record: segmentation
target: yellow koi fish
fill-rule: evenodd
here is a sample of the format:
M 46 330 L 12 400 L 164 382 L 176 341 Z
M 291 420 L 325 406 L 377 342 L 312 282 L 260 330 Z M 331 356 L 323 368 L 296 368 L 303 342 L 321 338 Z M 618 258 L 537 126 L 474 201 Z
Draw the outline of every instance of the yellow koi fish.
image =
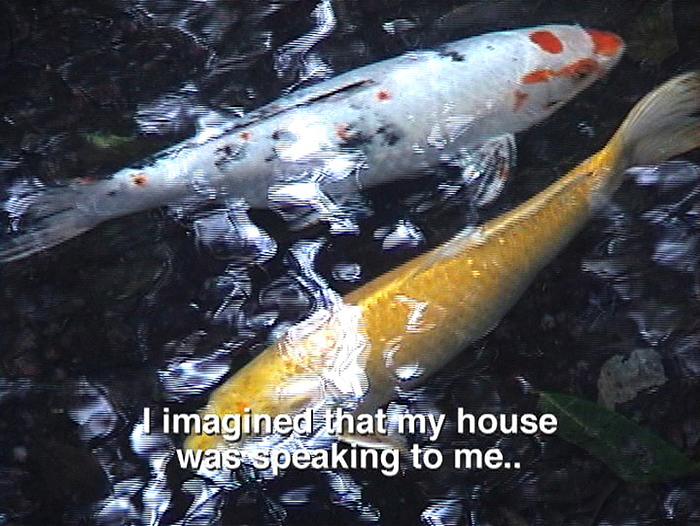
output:
M 700 146 L 700 72 L 691 72 L 676 77 L 649 94 L 636 105 L 606 146 L 546 189 L 509 212 L 478 227 L 465 229 L 446 243 L 394 269 L 345 296 L 342 306 L 318 313 L 290 330 L 283 338 L 260 354 L 215 390 L 200 416 L 258 414 L 297 414 L 310 407 L 314 408 L 356 401 L 349 408 L 359 414 L 372 412 L 393 399 L 398 389 L 410 389 L 431 375 L 467 346 L 492 329 L 523 293 L 539 271 L 572 239 L 605 200 L 619 187 L 628 166 L 657 163 Z M 220 435 L 191 434 L 185 444 L 192 449 L 210 449 L 227 443 Z

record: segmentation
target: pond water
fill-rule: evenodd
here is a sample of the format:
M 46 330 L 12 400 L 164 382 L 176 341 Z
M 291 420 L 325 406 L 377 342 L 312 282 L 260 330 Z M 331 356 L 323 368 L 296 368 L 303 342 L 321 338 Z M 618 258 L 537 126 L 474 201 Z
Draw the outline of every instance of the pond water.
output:
M 366 282 L 455 235 L 463 227 L 495 217 L 539 191 L 604 145 L 636 100 L 673 75 L 700 67 L 700 6 L 692 0 L 599 0 L 587 2 L 497 0 L 451 1 L 401 0 L 269 1 L 51 0 L 23 2 L 8 0 L 0 5 L 0 186 L 3 202 L 24 184 L 59 185 L 74 178 L 99 179 L 191 136 L 339 73 L 389 57 L 488 32 L 557 22 L 613 31 L 625 40 L 628 52 L 615 69 L 544 122 L 517 136 L 517 161 L 503 193 L 489 206 L 475 208 L 452 166 L 429 176 L 377 186 L 350 198 L 339 220 L 294 230 L 292 222 L 269 210 L 245 211 L 240 201 L 179 204 L 117 218 L 61 245 L 16 262 L 0 264 L 0 525 L 234 525 L 671 524 L 700 523 L 700 478 L 678 469 L 679 458 L 697 460 L 700 453 L 700 312 L 698 150 L 658 167 L 633 170 L 617 195 L 538 276 L 503 321 L 414 391 L 402 391 L 386 409 L 392 423 L 402 415 L 445 416 L 434 442 L 429 429 L 405 430 L 406 446 L 438 450 L 443 463 L 418 469 L 406 455 L 374 454 L 397 465 L 393 471 L 366 464 L 281 469 L 279 474 L 247 465 L 214 473 L 180 469 L 173 452 L 183 445 L 183 434 L 144 433 L 144 407 L 156 414 L 195 412 L 205 404 L 212 389 L 302 320 Z M 580 422 L 567 432 L 529 432 L 541 392 L 551 393 L 560 418 Z M 462 414 L 520 415 L 518 432 L 487 428 L 473 434 L 458 431 Z M 452 468 L 453 457 L 466 450 L 499 451 L 518 468 Z M 329 446 L 329 436 L 314 436 L 306 447 L 360 455 L 357 446 Z M 0 244 L 11 237 L 6 204 Z M 401 369 L 407 380 L 422 373 L 417 367 Z M 206 179 L 195 182 L 203 196 L 211 190 Z M 599 402 L 601 410 L 578 406 L 583 401 Z

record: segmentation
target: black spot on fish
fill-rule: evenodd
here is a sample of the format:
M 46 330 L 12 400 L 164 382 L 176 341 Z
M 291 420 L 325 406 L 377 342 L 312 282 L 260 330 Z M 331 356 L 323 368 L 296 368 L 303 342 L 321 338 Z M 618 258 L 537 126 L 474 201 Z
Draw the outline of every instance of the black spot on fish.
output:
M 107 196 L 108 196 L 112 197 L 117 195 L 117 190 L 111 190 L 107 192 Z
M 438 56 L 451 59 L 453 61 L 458 62 L 462 62 L 466 59 L 464 55 L 454 50 L 450 50 L 449 48 L 443 46 L 436 49 Z
M 279 155 L 277 153 L 274 149 L 272 149 L 270 154 L 265 157 L 264 160 L 267 163 L 269 163 L 279 159 Z
M 403 132 L 399 128 L 392 124 L 385 124 L 378 128 L 376 133 L 382 145 L 389 146 L 393 146 L 401 140 L 403 136 Z
M 215 150 L 215 154 L 217 157 L 214 163 L 217 168 L 222 169 L 226 165 L 232 162 L 238 161 L 244 158 L 246 148 L 244 145 L 236 144 L 226 144 L 221 146 Z
M 275 130 L 272 134 L 272 139 L 276 141 L 279 140 L 293 141 L 296 140 L 296 136 L 292 133 L 286 130 Z

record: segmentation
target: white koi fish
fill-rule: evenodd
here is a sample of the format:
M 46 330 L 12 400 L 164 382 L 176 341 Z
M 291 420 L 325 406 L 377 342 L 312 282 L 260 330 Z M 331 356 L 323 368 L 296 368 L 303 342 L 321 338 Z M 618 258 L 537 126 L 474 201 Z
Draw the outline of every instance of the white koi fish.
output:
M 244 199 L 250 207 L 261 208 L 289 201 L 322 208 L 330 196 L 343 196 L 362 188 L 418 174 L 441 163 L 453 163 L 464 168 L 473 179 L 486 171 L 496 174 L 493 187 L 483 188 L 482 203 L 493 199 L 502 185 L 515 150 L 512 135 L 546 118 L 617 63 L 625 47 L 620 38 L 611 33 L 560 24 L 487 34 L 447 44 L 432 51 L 412 52 L 346 73 L 281 99 L 217 129 L 208 130 L 155 156 L 141 167 L 119 170 L 111 178 L 90 184 L 74 181 L 63 187 L 47 188 L 11 199 L 4 205 L 14 232 L 0 247 L 0 261 L 13 261 L 64 242 L 109 219 L 173 203 L 192 196 Z
M 470 344 L 492 329 L 512 306 L 543 267 L 574 237 L 596 210 L 619 187 L 627 167 L 657 163 L 700 146 L 700 72 L 692 72 L 674 78 L 639 101 L 604 148 L 578 165 L 562 178 L 516 208 L 476 228 L 468 228 L 440 246 L 363 285 L 344 297 L 344 303 L 331 311 L 321 311 L 291 328 L 284 337 L 245 365 L 213 392 L 201 415 L 204 420 L 209 416 L 298 414 L 309 408 L 339 407 L 354 409 L 358 414 L 371 413 L 392 400 L 399 391 L 418 386 Z M 190 449 L 212 449 L 229 444 L 239 446 L 251 438 L 251 433 L 229 442 L 219 433 L 191 433 L 184 444 Z

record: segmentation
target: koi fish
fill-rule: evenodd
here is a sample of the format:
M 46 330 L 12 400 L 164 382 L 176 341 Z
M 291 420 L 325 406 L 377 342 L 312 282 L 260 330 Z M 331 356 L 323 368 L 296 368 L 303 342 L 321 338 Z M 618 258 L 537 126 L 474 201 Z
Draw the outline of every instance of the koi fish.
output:
M 492 185 L 484 184 L 482 202 L 493 199 L 502 185 L 514 155 L 513 135 L 546 118 L 618 63 L 624 47 L 621 38 L 611 33 L 574 26 L 553 25 L 493 33 L 449 43 L 431 51 L 413 52 L 357 69 L 304 89 L 215 129 L 202 130 L 198 135 L 159 154 L 141 166 L 117 171 L 111 178 L 87 184 L 76 180 L 64 186 L 27 192 L 19 190 L 4 205 L 13 233 L 0 246 L 0 262 L 17 260 L 66 241 L 110 219 L 192 198 L 209 199 L 243 198 L 251 208 L 278 207 L 293 201 L 327 219 L 337 208 L 327 196 L 344 196 L 363 188 L 419 173 L 440 163 L 457 164 L 473 179 L 488 171 L 496 174 Z
M 399 390 L 409 389 L 424 381 L 466 347 L 492 329 L 524 292 L 539 271 L 566 245 L 621 184 L 625 170 L 631 166 L 657 163 L 700 146 L 700 72 L 689 72 L 667 82 L 639 101 L 605 147 L 547 188 L 514 209 L 477 227 L 467 228 L 442 245 L 411 260 L 346 295 L 341 307 L 316 314 L 293 328 L 280 340 L 256 357 L 215 390 L 200 415 L 295 414 L 308 408 L 355 400 L 355 414 L 370 413 L 391 401 Z M 227 443 L 219 434 L 191 434 L 184 445 L 192 449 L 209 449 Z

